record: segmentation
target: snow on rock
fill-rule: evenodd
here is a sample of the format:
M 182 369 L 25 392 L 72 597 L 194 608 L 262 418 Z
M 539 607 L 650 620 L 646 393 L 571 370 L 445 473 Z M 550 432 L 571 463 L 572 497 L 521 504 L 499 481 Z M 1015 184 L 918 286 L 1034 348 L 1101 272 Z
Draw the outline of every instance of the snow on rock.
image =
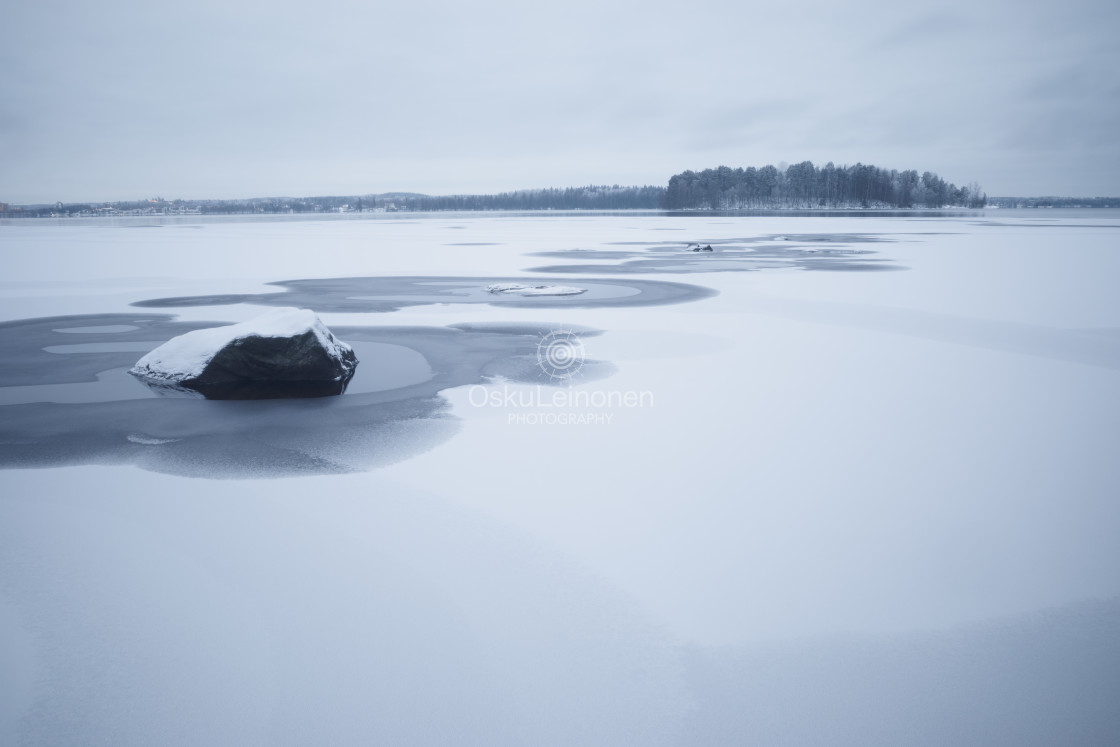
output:
M 487 291 L 494 294 L 529 296 L 552 296 L 575 295 L 585 293 L 586 289 L 568 286 L 546 285 L 530 286 L 517 283 L 496 283 L 488 286 Z
M 281 308 L 242 323 L 193 331 L 172 339 L 141 358 L 129 372 L 161 387 L 171 385 L 198 391 L 208 397 L 224 399 L 318 396 L 341 393 L 356 368 L 357 360 L 351 347 L 337 339 L 313 312 L 307 309 Z

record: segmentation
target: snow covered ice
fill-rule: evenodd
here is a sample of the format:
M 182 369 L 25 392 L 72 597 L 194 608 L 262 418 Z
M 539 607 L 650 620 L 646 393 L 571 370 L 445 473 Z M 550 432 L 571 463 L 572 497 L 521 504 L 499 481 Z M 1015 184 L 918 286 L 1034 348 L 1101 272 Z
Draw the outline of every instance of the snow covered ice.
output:
M 725 744 L 1110 744 L 1120 741 L 1120 461 L 1120 310 L 1113 287 L 1120 270 L 1117 212 L 1003 211 L 947 217 L 509 216 L 446 215 L 358 220 L 169 219 L 143 232 L 128 221 L 0 224 L 7 268 L 0 294 L 2 461 L 0 480 L 0 744 Z M 359 353 L 374 345 L 345 395 L 321 400 L 241 402 L 157 400 L 124 373 L 140 353 L 185 332 L 252 320 L 277 304 L 308 306 Z M 591 367 L 570 386 L 618 402 L 631 392 L 652 392 L 650 407 L 608 407 L 609 425 L 519 426 L 510 416 L 569 412 L 508 406 L 477 391 L 551 391 L 531 356 L 543 332 L 581 329 Z M 551 284 L 587 289 L 587 294 L 527 298 L 485 291 L 488 283 Z M 690 242 L 714 246 L 713 257 L 682 252 Z M 657 285 L 685 281 L 709 292 Z

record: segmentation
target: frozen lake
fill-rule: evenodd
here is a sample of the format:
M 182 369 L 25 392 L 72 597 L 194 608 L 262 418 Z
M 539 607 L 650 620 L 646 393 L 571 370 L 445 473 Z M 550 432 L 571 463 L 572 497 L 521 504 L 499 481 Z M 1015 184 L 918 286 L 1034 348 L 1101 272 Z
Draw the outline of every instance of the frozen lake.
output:
M 255 219 L 0 221 L 0 710 L 0 744 L 1009 744 L 1117 744 L 1120 735 L 1120 381 L 1120 211 L 994 210 L 966 214 L 886 216 L 567 215 L 416 215 L 295 220 Z M 229 403 L 158 397 L 124 372 L 142 354 L 185 330 L 246 320 L 280 304 L 311 308 L 360 355 L 358 375 L 340 398 Z M 588 358 L 571 380 L 544 374 L 536 359 L 539 341 L 554 330 L 577 336 Z M 491 293 L 488 284 L 581 288 L 571 295 Z

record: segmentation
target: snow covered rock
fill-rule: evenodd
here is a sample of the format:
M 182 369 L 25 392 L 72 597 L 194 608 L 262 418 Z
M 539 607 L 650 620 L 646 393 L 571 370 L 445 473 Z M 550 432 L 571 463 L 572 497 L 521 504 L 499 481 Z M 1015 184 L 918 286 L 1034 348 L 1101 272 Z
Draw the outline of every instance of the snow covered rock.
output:
M 158 391 L 170 388 L 192 390 L 212 399 L 250 399 L 325 396 L 342 393 L 354 372 L 358 361 L 351 347 L 335 338 L 313 311 L 304 309 L 280 308 L 248 321 L 228 326 L 193 331 L 172 339 L 141 358 L 129 372 L 143 379 Z

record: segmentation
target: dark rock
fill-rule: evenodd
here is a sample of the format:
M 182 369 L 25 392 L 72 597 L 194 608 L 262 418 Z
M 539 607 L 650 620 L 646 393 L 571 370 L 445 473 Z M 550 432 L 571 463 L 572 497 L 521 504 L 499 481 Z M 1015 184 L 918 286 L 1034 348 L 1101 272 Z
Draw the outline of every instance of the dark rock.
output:
M 296 397 L 319 397 L 341 394 L 355 371 L 358 361 L 351 347 L 337 340 L 312 311 L 294 309 L 279 309 L 256 319 L 236 325 L 194 331 L 173 339 L 143 357 L 130 371 L 160 393 L 175 396 L 196 392 L 210 399 L 262 399 Z

